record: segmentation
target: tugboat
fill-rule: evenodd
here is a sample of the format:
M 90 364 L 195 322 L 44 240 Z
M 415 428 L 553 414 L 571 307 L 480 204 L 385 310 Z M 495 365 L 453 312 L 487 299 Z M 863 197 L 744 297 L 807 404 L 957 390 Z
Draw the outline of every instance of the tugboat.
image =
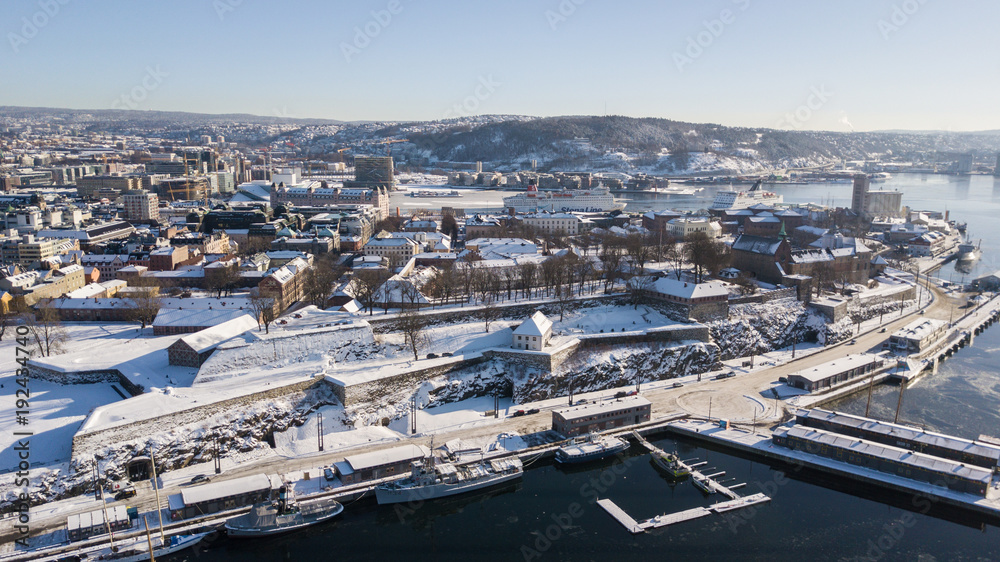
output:
M 668 453 L 662 451 L 650 455 L 655 465 L 676 479 L 681 479 L 690 475 L 690 468 L 680 460 L 676 452 Z
M 287 496 L 287 489 L 282 486 L 277 501 L 254 504 L 249 513 L 228 520 L 224 526 L 229 537 L 257 537 L 270 536 L 295 530 L 323 522 L 334 517 L 343 511 L 343 505 L 331 498 L 299 503 Z
M 617 437 L 603 436 L 593 433 L 575 439 L 570 443 L 559 448 L 555 455 L 555 460 L 560 463 L 569 464 L 587 462 L 602 459 L 629 449 L 629 443 L 623 439 Z
M 434 456 L 421 461 L 414 461 L 411 465 L 411 475 L 403 480 L 380 485 L 375 489 L 377 501 L 381 505 L 435 499 L 475 491 L 515 480 L 523 477 L 523 465 L 519 458 L 501 459 L 460 466 L 449 463 L 436 464 Z

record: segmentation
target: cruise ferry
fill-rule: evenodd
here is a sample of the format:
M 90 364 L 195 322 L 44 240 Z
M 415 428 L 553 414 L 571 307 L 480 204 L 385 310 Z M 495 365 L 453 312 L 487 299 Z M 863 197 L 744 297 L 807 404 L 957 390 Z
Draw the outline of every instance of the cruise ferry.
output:
M 629 449 L 629 443 L 622 438 L 589 434 L 589 435 L 577 438 L 568 444 L 558 449 L 555 455 L 556 462 L 568 464 L 587 462 L 602 459 Z
M 529 182 L 526 192 L 503 198 L 503 203 L 506 208 L 513 208 L 516 213 L 534 213 L 539 211 L 562 212 L 598 212 L 621 211 L 625 209 L 625 202 L 616 200 L 611 194 L 609 189 L 601 185 L 595 188 L 587 190 L 565 190 L 553 192 L 539 192 L 535 183 Z
M 758 180 L 748 191 L 740 191 L 730 190 L 718 192 L 709 210 L 737 210 L 744 209 L 757 204 L 771 205 L 775 205 L 783 203 L 783 196 L 772 192 L 760 190 L 762 180 Z
M 519 479 L 523 476 L 523 464 L 518 458 L 500 459 L 461 466 L 448 463 L 435 464 L 436 460 L 432 457 L 421 461 L 413 461 L 411 475 L 406 479 L 381 485 L 376 488 L 376 498 L 379 505 L 422 501 L 475 491 Z

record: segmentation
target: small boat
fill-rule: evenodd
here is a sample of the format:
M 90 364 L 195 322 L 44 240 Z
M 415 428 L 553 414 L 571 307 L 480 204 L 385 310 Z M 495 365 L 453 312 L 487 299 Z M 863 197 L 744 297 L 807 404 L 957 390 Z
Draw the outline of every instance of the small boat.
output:
M 699 489 L 703 492 L 707 494 L 712 494 L 716 493 L 715 488 L 709 483 L 709 479 L 703 476 L 699 477 L 699 475 L 692 475 L 692 483 Z
M 629 443 L 623 439 L 617 437 L 603 436 L 593 433 L 586 436 L 577 438 L 568 444 L 561 447 L 556 451 L 555 460 L 560 463 L 567 464 L 586 462 L 602 459 L 629 449 Z
M 414 461 L 411 465 L 411 475 L 405 479 L 380 485 L 376 489 L 376 499 L 380 505 L 420 501 L 451 496 L 483 489 L 516 480 L 523 476 L 523 465 L 519 458 L 500 459 L 461 466 L 457 466 L 452 463 L 444 463 L 436 464 L 436 459 L 430 457 L 422 461 Z
M 667 473 L 674 478 L 680 479 L 690 475 L 690 468 L 681 462 L 676 452 L 670 453 L 661 452 L 652 454 L 652 459 L 655 465 Z
M 340 514 L 344 510 L 343 505 L 332 499 L 323 499 L 299 503 L 292 498 L 286 499 L 284 487 L 279 490 L 279 497 L 276 501 L 254 504 L 248 513 L 229 520 L 224 526 L 230 537 L 264 537 L 289 532 L 323 522 Z
M 41 562 L 68 560 L 108 560 L 118 562 L 143 562 L 151 560 L 149 549 L 149 545 L 153 544 L 153 557 L 157 558 L 189 548 L 199 543 L 210 533 L 206 532 L 166 536 L 166 544 L 159 537 L 151 538 L 144 536 L 117 541 L 113 546 L 106 545 L 98 548 L 86 547 L 76 551 L 64 553 L 37 559 Z

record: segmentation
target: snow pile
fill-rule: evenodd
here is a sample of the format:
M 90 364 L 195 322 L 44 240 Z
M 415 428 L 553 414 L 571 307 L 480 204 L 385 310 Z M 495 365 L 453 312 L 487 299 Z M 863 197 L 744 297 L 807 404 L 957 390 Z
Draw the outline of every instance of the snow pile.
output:
M 196 384 L 233 376 L 264 367 L 275 368 L 317 359 L 325 356 L 336 362 L 350 362 L 367 360 L 380 354 L 381 347 L 375 343 L 374 335 L 366 322 L 358 325 L 324 327 L 297 331 L 277 332 L 263 336 L 253 332 L 220 345 L 212 356 L 204 363 L 199 371 Z

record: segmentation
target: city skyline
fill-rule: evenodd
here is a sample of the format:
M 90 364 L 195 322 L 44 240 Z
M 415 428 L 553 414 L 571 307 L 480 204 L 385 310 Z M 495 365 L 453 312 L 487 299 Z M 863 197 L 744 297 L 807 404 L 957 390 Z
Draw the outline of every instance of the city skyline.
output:
M 693 6 L 645 1 L 615 6 L 581 0 L 474 5 L 446 1 L 430 8 L 404 0 L 382 0 L 344 5 L 301 1 L 272 6 L 245 0 L 184 1 L 123 11 L 115 2 L 74 3 L 69 0 L 38 0 L 10 6 L 0 67 L 13 77 L 0 103 L 14 106 L 179 111 L 361 121 L 420 121 L 486 114 L 549 116 L 610 114 L 792 130 L 919 130 L 974 131 L 1000 129 L 990 95 L 1000 84 L 1000 63 L 990 23 L 1000 14 L 1000 7 L 976 1 L 946 6 L 919 0 L 841 3 L 834 6 L 802 6 L 788 2 L 759 4 L 751 0 L 728 0 Z

